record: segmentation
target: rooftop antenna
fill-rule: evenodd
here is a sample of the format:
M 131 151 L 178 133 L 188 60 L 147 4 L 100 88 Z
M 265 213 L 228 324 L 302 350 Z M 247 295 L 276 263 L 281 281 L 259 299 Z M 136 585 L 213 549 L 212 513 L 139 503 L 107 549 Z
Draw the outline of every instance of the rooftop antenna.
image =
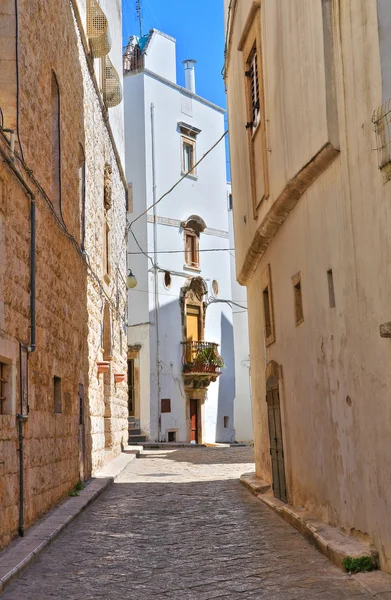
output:
M 140 29 L 140 38 L 141 38 L 143 34 L 142 31 L 142 11 L 141 0 L 136 0 L 136 12 L 139 23 Z

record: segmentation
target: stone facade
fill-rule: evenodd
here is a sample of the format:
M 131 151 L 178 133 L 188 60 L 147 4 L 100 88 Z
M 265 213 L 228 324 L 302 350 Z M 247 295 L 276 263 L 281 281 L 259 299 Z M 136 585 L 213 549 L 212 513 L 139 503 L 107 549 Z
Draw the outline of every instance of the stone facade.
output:
M 69 1 L 51 2 L 7 1 L 0 6 L 0 48 L 7 51 L 1 53 L 0 101 L 3 117 L 0 129 L 0 358 L 1 370 L 0 443 L 0 549 L 9 543 L 20 527 L 25 529 L 64 497 L 80 478 L 87 478 L 107 460 L 119 453 L 127 438 L 127 405 L 126 382 L 114 383 L 114 375 L 126 373 L 126 341 L 121 345 L 126 309 L 126 250 L 124 236 L 126 213 L 125 183 L 107 111 L 98 92 L 77 14 Z M 28 353 L 28 378 L 24 378 L 25 351 L 20 359 L 20 345 L 31 345 L 31 267 L 32 203 L 36 209 L 36 351 Z M 20 522 L 19 450 L 18 431 L 21 398 L 28 388 L 28 413 L 23 421 L 24 520 Z M 104 307 L 111 323 L 109 334 L 110 345 L 109 374 L 98 376 L 98 362 L 102 361 Z M 104 204 L 104 174 L 109 163 L 112 170 L 112 206 L 106 212 Z M 61 204 L 55 202 L 52 194 L 55 160 L 61 173 Z M 53 75 L 58 86 L 59 103 L 53 104 Z M 105 222 L 110 227 L 109 248 L 105 249 Z M 59 127 L 54 129 L 53 107 L 59 111 Z M 110 277 L 104 277 L 105 256 L 109 257 Z M 59 139 L 59 157 L 54 152 L 54 139 Z M 83 153 L 85 157 L 85 193 L 83 189 Z M 16 50 L 16 15 L 18 19 L 18 45 Z
M 275 485 L 275 493 L 292 504 L 303 506 L 324 520 L 376 546 L 382 568 L 391 572 L 391 529 L 387 527 L 391 489 L 389 483 L 390 448 L 388 444 L 390 371 L 388 339 L 381 339 L 378 326 L 389 321 L 391 287 L 386 275 L 391 254 L 389 166 L 390 162 L 389 105 L 390 62 L 388 49 L 391 38 L 388 3 L 332 0 L 314 1 L 276 1 L 226 0 L 228 34 L 225 73 L 228 95 L 236 255 L 238 279 L 248 289 L 256 474 Z M 249 97 L 256 60 L 260 102 L 254 107 Z M 282 435 L 272 433 L 272 416 L 281 415 Z M 278 455 L 273 439 L 278 439 Z

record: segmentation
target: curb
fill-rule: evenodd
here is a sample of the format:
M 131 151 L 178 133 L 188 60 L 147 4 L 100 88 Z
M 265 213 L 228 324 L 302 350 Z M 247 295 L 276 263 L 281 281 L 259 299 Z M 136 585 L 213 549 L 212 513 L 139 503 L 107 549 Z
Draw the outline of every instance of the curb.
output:
M 289 505 L 274 497 L 270 491 L 270 485 L 258 478 L 255 473 L 246 473 L 240 477 L 240 481 L 248 488 L 265 504 L 308 539 L 334 564 L 341 568 L 343 560 L 347 557 L 357 558 L 364 556 L 371 556 L 378 565 L 378 554 L 376 549 L 362 542 L 323 522 L 319 518 L 302 507 Z
M 10 546 L 0 553 L 0 594 L 32 564 L 36 561 L 38 557 L 60 534 L 70 523 L 93 502 L 97 499 L 104 490 L 108 488 L 133 460 L 138 456 L 139 452 L 126 450 L 89 481 L 77 497 L 68 498 L 59 506 L 51 511 L 41 520 L 30 528 L 24 537 L 14 541 Z

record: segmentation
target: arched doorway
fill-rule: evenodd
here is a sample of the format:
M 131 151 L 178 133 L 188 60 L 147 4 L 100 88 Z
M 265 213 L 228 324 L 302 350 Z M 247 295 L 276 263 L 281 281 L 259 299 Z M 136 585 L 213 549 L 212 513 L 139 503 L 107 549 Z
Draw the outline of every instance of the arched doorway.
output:
M 266 398 L 268 409 L 268 418 L 271 462 L 272 470 L 272 484 L 274 496 L 287 503 L 287 497 L 284 456 L 282 428 L 280 399 L 279 386 L 278 365 L 273 361 L 267 365 L 266 374 Z

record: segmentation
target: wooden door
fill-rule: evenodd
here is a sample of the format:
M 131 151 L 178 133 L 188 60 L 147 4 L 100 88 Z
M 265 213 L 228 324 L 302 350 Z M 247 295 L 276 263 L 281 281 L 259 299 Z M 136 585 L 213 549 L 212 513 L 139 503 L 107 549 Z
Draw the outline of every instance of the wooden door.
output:
M 193 442 L 198 443 L 198 401 L 195 399 L 190 399 L 190 441 Z
M 84 475 L 85 453 L 85 442 L 84 425 L 85 421 L 84 414 L 84 385 L 79 383 L 79 391 L 78 395 L 79 399 L 79 477 L 81 481 L 84 481 Z
M 267 391 L 268 416 L 270 443 L 270 451 L 272 468 L 273 490 L 276 497 L 285 502 L 287 502 L 286 486 L 284 458 L 280 404 L 279 389 L 275 386 Z
M 135 416 L 135 378 L 134 359 L 128 359 L 128 416 Z

